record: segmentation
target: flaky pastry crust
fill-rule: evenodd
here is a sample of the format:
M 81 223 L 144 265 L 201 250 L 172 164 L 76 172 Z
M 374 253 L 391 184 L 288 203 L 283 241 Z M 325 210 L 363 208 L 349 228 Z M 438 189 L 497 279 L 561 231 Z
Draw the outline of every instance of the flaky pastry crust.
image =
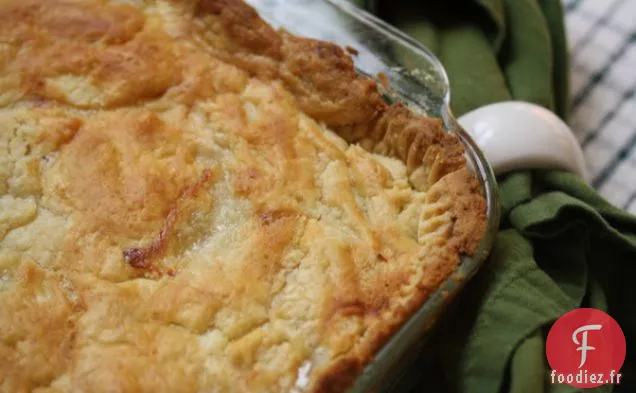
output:
M 388 338 L 455 271 L 461 255 L 473 253 L 485 229 L 485 205 L 477 182 L 467 170 L 461 143 L 441 129 L 440 121 L 416 115 L 403 106 L 383 103 L 374 81 L 356 75 L 351 57 L 337 46 L 272 29 L 240 0 L 134 0 L 128 1 L 0 0 L 0 392 L 75 392 L 340 392 L 347 388 Z

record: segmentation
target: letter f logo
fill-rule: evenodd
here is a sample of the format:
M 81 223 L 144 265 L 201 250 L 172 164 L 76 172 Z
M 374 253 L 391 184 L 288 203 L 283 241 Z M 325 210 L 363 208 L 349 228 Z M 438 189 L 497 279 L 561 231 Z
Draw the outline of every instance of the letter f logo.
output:
M 602 325 L 588 325 L 582 326 L 575 330 L 572 336 L 572 339 L 574 343 L 581 346 L 577 348 L 577 351 L 581 351 L 581 362 L 578 368 L 580 368 L 585 364 L 586 360 L 586 355 L 588 350 L 595 350 L 596 348 L 587 345 L 588 331 L 593 330 L 600 330 L 602 327 Z M 577 338 L 577 335 L 582 332 L 582 342 L 580 343 Z

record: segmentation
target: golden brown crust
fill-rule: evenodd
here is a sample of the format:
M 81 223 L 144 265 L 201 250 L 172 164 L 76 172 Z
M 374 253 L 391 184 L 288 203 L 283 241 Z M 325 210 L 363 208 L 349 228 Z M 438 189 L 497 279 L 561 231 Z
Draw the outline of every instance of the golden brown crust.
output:
M 273 30 L 240 0 L 154 0 L 150 1 L 0 0 L 0 265 L 0 392 L 272 392 L 291 391 L 324 392 L 342 392 L 403 322 L 455 271 L 461 255 L 474 253 L 485 229 L 485 206 L 477 182 L 467 170 L 460 141 L 443 131 L 439 120 L 418 116 L 399 104 L 390 106 L 382 102 L 374 81 L 356 75 L 351 57 L 338 46 Z

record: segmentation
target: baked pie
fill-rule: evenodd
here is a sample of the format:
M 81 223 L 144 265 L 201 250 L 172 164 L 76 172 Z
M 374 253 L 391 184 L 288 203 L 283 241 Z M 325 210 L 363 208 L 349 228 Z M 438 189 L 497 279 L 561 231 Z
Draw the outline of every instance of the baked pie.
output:
M 356 74 L 352 58 L 336 45 L 274 30 L 241 0 L 0 0 L 0 392 L 77 392 L 340 392 L 347 389 L 386 341 L 456 269 L 460 256 L 473 254 L 485 230 L 486 210 L 479 183 L 468 170 L 460 140 L 443 131 L 440 120 L 417 115 L 401 104 L 385 104 L 374 81 Z

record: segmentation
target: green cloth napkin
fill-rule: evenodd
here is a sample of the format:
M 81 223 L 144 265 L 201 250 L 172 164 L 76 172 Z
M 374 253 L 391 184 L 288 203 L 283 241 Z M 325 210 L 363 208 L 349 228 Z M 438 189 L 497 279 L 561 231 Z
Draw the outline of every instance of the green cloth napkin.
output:
M 404 392 L 509 392 L 513 393 L 572 392 L 583 390 L 549 383 L 549 368 L 545 354 L 545 340 L 551 323 L 567 311 L 580 307 L 592 307 L 607 311 L 621 326 L 627 339 L 627 354 L 620 391 L 633 391 L 636 387 L 636 293 L 632 283 L 636 278 L 636 218 L 610 205 L 575 175 L 559 171 L 513 172 L 498 179 L 503 209 L 501 228 L 490 256 L 482 269 L 466 288 L 440 323 L 429 345 L 397 391 Z M 361 5 L 419 40 L 440 58 L 450 77 L 452 110 L 458 116 L 482 105 L 509 99 L 530 101 L 547 107 L 566 120 L 568 112 L 568 61 L 562 8 L 559 0 L 457 0 L 453 1 L 391 0 L 355 0 Z M 590 391 L 609 392 L 614 387 L 606 385 Z

